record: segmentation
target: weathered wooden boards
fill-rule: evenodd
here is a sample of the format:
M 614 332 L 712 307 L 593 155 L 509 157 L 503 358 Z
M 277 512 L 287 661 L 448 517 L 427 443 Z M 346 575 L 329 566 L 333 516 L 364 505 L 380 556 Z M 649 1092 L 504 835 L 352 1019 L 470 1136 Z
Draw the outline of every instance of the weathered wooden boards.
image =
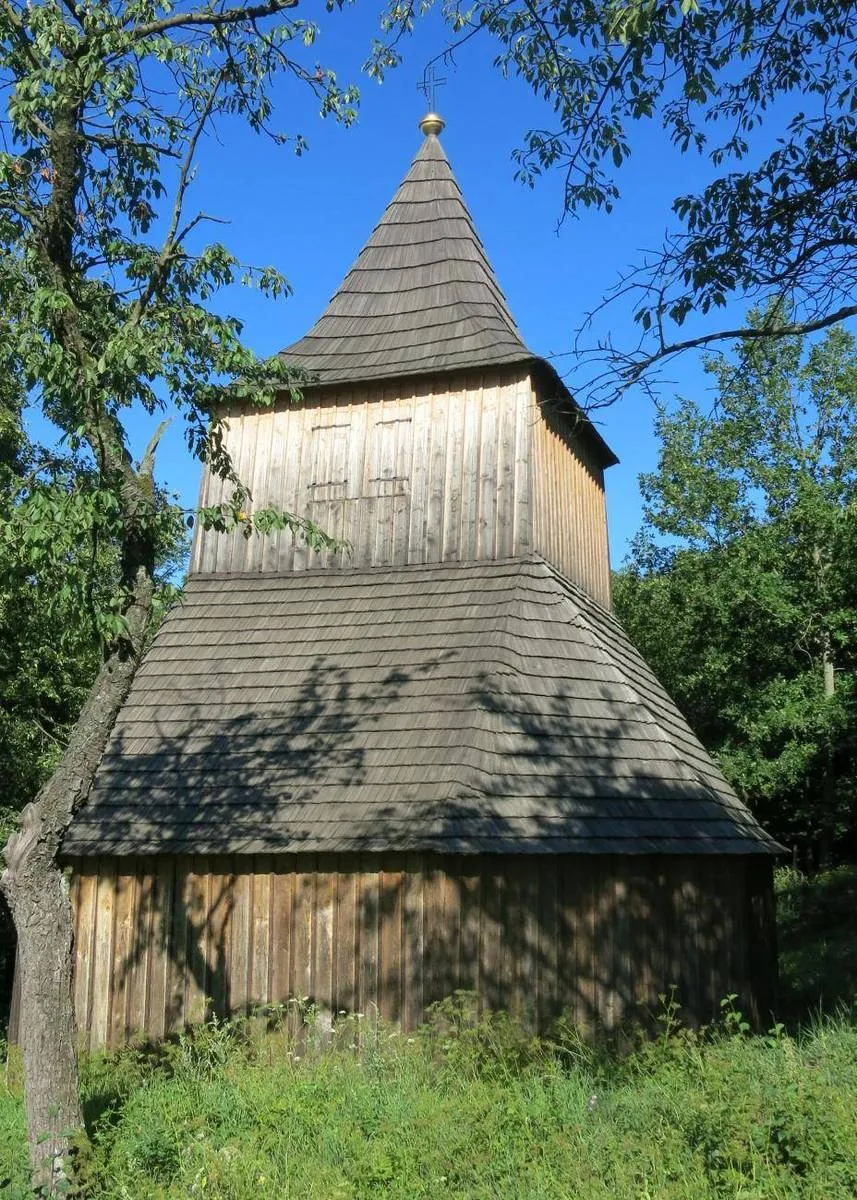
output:
M 611 606 L 609 553 L 603 469 L 575 431 L 575 417 L 556 404 L 540 403 L 533 429 L 532 466 L 533 508 L 533 549 L 607 608 Z
M 769 859 L 743 856 L 441 856 L 377 855 L 85 859 L 75 862 L 72 895 L 76 927 L 75 1003 L 82 1040 L 89 1047 L 121 1044 L 139 1030 L 156 1039 L 213 1013 L 243 1012 L 308 996 L 325 1012 L 374 1013 L 409 1030 L 422 1021 L 427 1006 L 460 988 L 477 992 L 484 1007 L 511 1011 L 540 1030 L 564 1010 L 585 1029 L 607 1026 L 659 1006 L 658 995 L 674 985 L 687 1020 L 706 1021 L 716 1012 L 720 998 L 734 990 L 752 1015 L 766 1020 L 775 969 Z
M 337 554 L 313 554 L 289 533 L 249 537 L 198 532 L 192 559 L 193 571 L 299 570 L 321 566 L 367 566 L 510 557 L 529 545 L 529 462 L 531 387 L 529 377 L 518 369 L 513 374 L 492 372 L 310 394 L 301 405 L 280 404 L 274 411 L 250 410 L 231 415 L 227 442 L 240 477 L 249 483 L 256 507 L 274 506 L 311 519 L 329 534 L 348 543 L 349 549 Z M 229 488 L 207 473 L 203 483 L 202 504 L 219 504 Z
M 227 443 L 239 476 L 249 484 L 256 507 L 273 506 L 311 519 L 327 533 L 349 545 L 341 553 L 314 554 L 287 532 L 249 538 L 197 530 L 192 556 L 192 571 L 288 571 L 327 566 L 374 566 L 507 558 L 537 551 L 603 603 L 609 606 L 609 567 L 602 470 L 573 429 L 571 418 L 540 404 L 529 376 L 517 368 L 309 394 L 301 405 L 237 412 L 230 417 Z M 229 489 L 218 477 L 205 474 L 200 502 L 220 504 Z

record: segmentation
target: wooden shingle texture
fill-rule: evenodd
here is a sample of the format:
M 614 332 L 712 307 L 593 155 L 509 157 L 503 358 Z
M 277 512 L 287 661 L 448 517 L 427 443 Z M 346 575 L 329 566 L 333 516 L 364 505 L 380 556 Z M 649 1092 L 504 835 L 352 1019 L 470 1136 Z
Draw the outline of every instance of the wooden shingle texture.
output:
M 325 384 L 356 382 L 525 361 L 533 357 L 522 341 L 438 138 L 433 134 L 426 137 L 409 171 L 348 275 L 313 328 L 281 354 L 290 364 L 304 368 Z
M 89 801 L 66 834 L 64 854 L 236 853 L 415 850 L 449 853 L 767 853 L 777 849 L 727 784 L 613 617 L 539 557 L 499 561 L 268 575 L 196 575 L 156 636 L 115 727 Z

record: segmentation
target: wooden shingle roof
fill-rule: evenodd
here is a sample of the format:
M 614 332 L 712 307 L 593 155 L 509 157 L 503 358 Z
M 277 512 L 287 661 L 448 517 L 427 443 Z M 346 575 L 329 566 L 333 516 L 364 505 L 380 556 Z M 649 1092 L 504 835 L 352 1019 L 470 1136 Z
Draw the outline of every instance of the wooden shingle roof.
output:
M 437 135 L 432 133 L 425 137 L 408 173 L 350 271 L 323 314 L 306 336 L 282 351 L 282 357 L 316 375 L 322 384 L 363 381 L 532 360 L 510 313 Z
M 450 853 L 766 853 L 777 849 L 728 785 L 613 617 L 540 558 L 268 575 L 192 575 L 183 599 L 158 632 L 115 727 L 90 798 L 66 834 L 64 854 L 344 852 L 360 850 L 431 850 Z

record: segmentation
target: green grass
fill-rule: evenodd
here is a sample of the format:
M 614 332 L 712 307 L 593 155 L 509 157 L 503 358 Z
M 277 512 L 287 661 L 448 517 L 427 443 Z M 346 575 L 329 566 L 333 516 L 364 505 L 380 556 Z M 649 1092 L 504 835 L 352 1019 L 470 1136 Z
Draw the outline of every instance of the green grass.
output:
M 558 1026 L 554 1037 L 537 1043 L 502 1016 L 477 1022 L 466 996 L 444 1004 L 428 1028 L 412 1039 L 350 1018 L 342 1024 L 336 1044 L 325 1046 L 313 1027 L 297 1042 L 282 1025 L 267 1033 L 260 1022 L 210 1023 L 153 1054 L 140 1049 L 84 1059 L 83 1084 L 90 1141 L 78 1159 L 78 1194 L 98 1200 L 289 1197 L 328 1199 L 392 1197 L 618 1200 L 852 1200 L 857 1194 L 857 1023 L 846 1007 L 855 969 L 840 957 L 854 950 L 841 926 L 853 923 L 847 898 L 857 874 L 839 871 L 811 884 L 789 873 L 778 879 L 778 899 L 783 915 L 783 972 L 791 1005 L 837 996 L 840 1012 L 753 1037 L 727 1003 L 721 1025 L 700 1035 L 674 1028 L 667 1009 L 660 1038 L 621 1047 L 585 1047 L 570 1028 Z M 25 1197 L 27 1176 L 20 1089 L 12 1056 L 6 1087 L 0 1084 L 0 1198 Z M 812 937 L 831 951 L 811 953 Z M 828 887 L 835 901 L 827 909 L 822 900 Z

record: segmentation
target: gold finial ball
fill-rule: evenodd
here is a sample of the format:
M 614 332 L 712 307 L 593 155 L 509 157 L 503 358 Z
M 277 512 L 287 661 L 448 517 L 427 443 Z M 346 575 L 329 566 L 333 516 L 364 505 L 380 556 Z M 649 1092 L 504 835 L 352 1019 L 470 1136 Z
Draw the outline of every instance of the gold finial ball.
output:
M 439 135 L 445 127 L 445 122 L 437 113 L 429 112 L 420 120 L 419 125 L 420 129 L 426 137 L 433 135 Z

